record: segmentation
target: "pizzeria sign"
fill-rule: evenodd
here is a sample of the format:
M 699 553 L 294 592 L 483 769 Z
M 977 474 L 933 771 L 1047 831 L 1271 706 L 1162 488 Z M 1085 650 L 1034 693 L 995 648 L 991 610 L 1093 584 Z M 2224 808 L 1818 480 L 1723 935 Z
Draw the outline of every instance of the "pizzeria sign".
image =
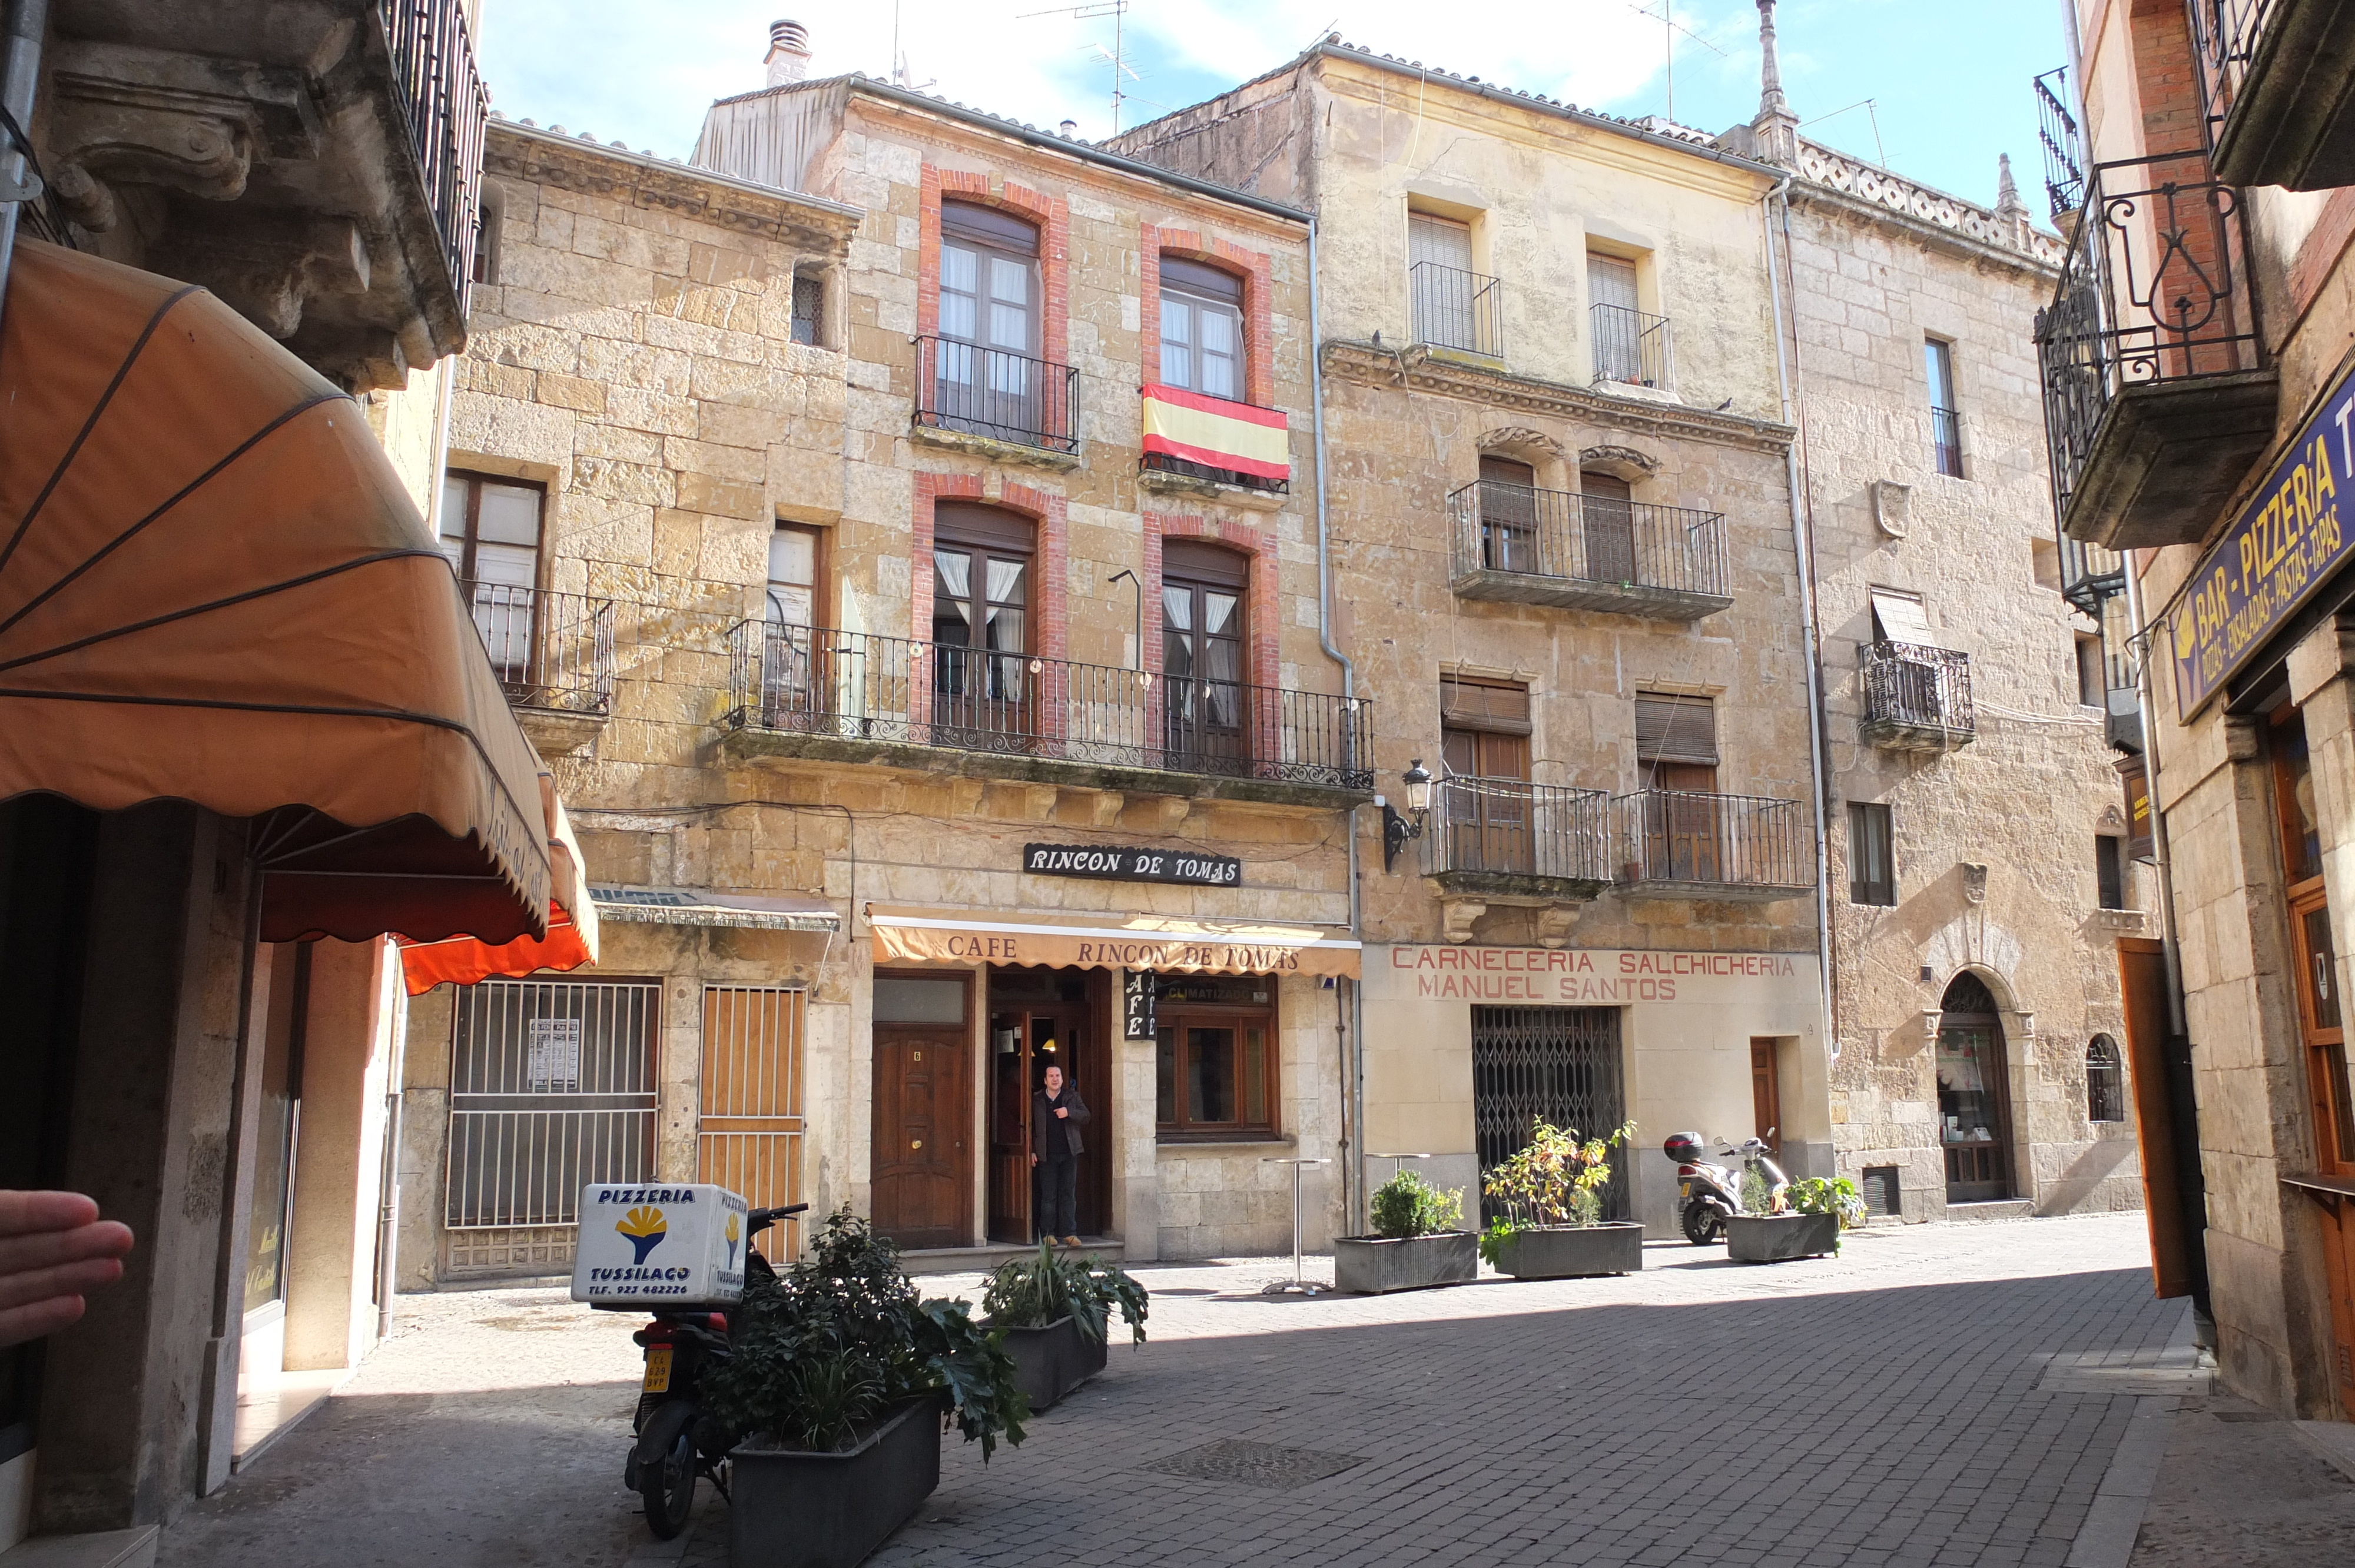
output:
M 2180 715 L 2187 718 L 2215 694 L 2347 559 L 2350 542 L 2340 514 L 2340 489 L 2355 482 L 2355 396 L 2341 379 L 2295 438 L 2228 532 L 2207 555 L 2168 625 Z

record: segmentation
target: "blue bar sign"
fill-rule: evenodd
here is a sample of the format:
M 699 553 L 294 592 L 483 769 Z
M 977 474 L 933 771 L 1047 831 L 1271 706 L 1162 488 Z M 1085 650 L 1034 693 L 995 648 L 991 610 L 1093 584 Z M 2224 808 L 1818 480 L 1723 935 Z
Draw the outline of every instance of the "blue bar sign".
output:
M 2302 429 L 2230 530 L 2204 559 L 2189 594 L 2173 612 L 2169 629 L 2180 715 L 2187 718 L 2215 694 L 2346 558 L 2349 541 L 2339 513 L 2340 484 L 2355 482 L 2355 450 L 2350 450 L 2355 398 L 2341 381 Z

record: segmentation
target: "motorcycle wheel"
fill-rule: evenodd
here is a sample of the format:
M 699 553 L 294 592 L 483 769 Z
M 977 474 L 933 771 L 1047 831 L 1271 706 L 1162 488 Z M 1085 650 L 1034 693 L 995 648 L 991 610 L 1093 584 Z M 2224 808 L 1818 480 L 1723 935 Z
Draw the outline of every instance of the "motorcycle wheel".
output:
M 642 1467 L 638 1484 L 650 1530 L 658 1540 L 675 1539 L 687 1525 L 692 1508 L 697 1472 L 696 1452 L 690 1436 L 682 1430 L 660 1463 Z
M 1705 1203 L 1695 1203 L 1687 1207 L 1682 1217 L 1682 1229 L 1689 1243 L 1696 1245 L 1708 1245 L 1722 1239 L 1723 1220 L 1716 1209 Z

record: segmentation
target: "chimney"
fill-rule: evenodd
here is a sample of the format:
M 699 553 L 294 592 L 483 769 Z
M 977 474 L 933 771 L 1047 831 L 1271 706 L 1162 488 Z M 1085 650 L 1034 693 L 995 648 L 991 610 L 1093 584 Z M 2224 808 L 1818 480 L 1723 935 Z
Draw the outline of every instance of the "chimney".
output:
M 772 88 L 803 80 L 806 76 L 811 56 L 807 30 L 801 23 L 788 19 L 773 21 L 769 29 L 770 46 L 765 60 L 767 70 L 767 85 Z

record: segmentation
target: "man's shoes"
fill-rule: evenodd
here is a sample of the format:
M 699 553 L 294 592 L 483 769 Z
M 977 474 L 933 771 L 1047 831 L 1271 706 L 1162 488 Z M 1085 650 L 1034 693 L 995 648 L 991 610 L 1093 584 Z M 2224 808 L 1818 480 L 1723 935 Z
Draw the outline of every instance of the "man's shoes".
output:
M 1065 1245 L 1073 1247 L 1081 1246 L 1082 1243 L 1077 1235 L 1069 1235 L 1063 1238 Z

